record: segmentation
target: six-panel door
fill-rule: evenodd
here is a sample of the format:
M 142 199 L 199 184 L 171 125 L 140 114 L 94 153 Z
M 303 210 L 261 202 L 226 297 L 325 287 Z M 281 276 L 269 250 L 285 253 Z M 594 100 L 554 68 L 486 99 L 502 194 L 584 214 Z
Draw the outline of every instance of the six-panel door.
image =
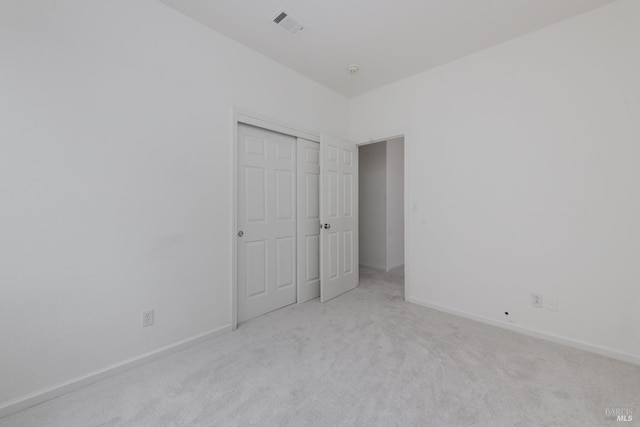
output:
M 319 190 L 320 184 L 320 144 L 298 138 L 298 161 L 297 166 L 298 170 L 297 191 L 298 199 L 297 203 L 298 207 L 298 234 L 297 238 L 298 242 L 298 302 L 304 302 L 320 296 L 320 208 L 320 194 Z
M 239 232 L 237 247 L 238 323 L 296 302 L 296 142 L 297 138 L 242 124 L 238 124 L 238 214 L 237 223 Z
M 356 287 L 358 283 L 358 215 L 357 192 L 357 150 L 355 144 L 322 134 L 320 146 L 321 152 L 320 174 L 321 178 L 321 218 L 323 225 L 321 232 L 321 301 L 325 302 Z

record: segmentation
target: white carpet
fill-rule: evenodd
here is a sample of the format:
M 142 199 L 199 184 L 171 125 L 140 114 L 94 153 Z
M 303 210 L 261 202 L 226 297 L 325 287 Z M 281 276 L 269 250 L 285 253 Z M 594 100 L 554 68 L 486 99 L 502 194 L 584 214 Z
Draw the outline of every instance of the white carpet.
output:
M 294 305 L 242 324 L 238 330 L 1 420 L 0 427 L 147 426 L 470 426 L 609 426 L 621 424 L 605 420 L 605 407 L 635 407 L 634 419 L 640 418 L 640 367 L 431 310 L 404 302 L 401 272 L 387 274 L 363 270 L 359 288 L 327 303 L 312 302 Z

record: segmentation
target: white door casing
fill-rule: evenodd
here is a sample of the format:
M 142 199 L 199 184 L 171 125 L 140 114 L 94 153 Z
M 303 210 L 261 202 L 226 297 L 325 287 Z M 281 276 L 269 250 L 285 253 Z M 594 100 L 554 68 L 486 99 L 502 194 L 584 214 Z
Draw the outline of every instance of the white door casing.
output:
M 355 288 L 358 283 L 358 193 L 357 184 L 358 180 L 357 149 L 356 145 L 327 135 L 322 135 L 320 146 L 321 159 L 320 164 L 321 193 L 320 200 L 321 219 L 323 227 L 320 234 L 321 296 L 321 301 L 325 302 Z
M 248 125 L 238 124 L 238 199 L 237 222 L 238 229 L 237 246 L 237 281 L 238 323 L 296 302 L 296 138 Z
M 297 264 L 298 278 L 298 304 L 320 296 L 320 182 L 320 144 L 300 138 L 298 138 L 297 187 L 297 203 L 298 207 L 297 216 L 298 220 L 297 235 L 298 250 L 297 254 L 298 260 Z

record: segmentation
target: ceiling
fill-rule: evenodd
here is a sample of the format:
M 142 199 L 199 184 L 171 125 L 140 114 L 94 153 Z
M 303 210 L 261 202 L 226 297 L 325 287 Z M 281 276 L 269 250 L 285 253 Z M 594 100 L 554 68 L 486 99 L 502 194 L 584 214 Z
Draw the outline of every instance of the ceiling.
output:
M 348 97 L 355 96 L 532 31 L 609 3 L 616 0 L 159 0 L 164 3 L 221 33 L 278 62 Z M 276 26 L 270 19 L 282 8 L 305 23 L 305 29 L 295 37 Z M 357 74 L 350 74 L 346 67 L 351 64 L 358 64 L 360 69 Z

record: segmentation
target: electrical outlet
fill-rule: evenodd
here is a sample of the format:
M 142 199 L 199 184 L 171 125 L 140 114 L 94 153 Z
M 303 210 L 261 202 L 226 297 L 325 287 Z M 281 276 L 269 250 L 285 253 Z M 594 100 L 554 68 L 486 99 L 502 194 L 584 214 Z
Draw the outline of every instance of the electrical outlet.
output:
M 154 324 L 154 311 L 154 309 L 147 310 L 142 313 L 142 326 L 145 327 L 150 326 Z
M 558 300 L 555 298 L 545 298 L 545 305 L 548 311 L 549 310 L 554 311 L 558 311 Z
M 536 308 L 543 308 L 543 296 L 539 294 L 531 294 L 531 298 L 532 306 Z

